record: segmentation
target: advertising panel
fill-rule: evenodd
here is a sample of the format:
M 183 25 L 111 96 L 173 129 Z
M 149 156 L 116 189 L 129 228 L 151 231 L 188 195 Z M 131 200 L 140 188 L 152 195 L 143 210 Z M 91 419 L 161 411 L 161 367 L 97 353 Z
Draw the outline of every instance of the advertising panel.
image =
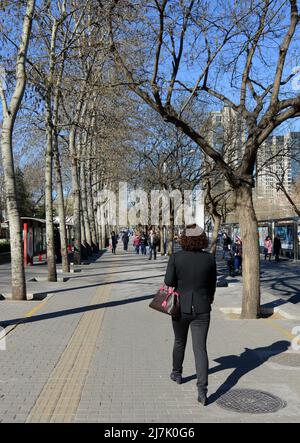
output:
M 266 238 L 269 234 L 269 230 L 268 226 L 262 226 L 258 228 L 259 236 L 259 243 L 260 247 L 264 247 L 264 242 Z
M 293 225 L 284 225 L 280 226 L 275 226 L 275 235 L 277 235 L 280 237 L 281 243 L 283 249 L 288 249 L 293 250 Z

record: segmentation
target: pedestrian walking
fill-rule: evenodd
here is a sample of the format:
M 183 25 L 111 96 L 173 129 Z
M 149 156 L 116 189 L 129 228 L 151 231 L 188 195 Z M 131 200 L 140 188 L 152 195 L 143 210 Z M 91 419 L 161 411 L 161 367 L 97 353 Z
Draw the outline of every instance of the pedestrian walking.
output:
M 274 239 L 273 248 L 273 252 L 275 256 L 275 261 L 278 262 L 279 262 L 279 256 L 281 252 L 282 247 L 280 238 L 277 234 Z
M 231 248 L 232 240 L 228 234 L 226 233 L 224 233 L 223 236 L 223 259 L 227 260 L 228 253 L 230 252 Z
M 265 259 L 266 261 L 268 256 L 269 257 L 269 261 L 271 261 L 271 258 L 273 246 L 271 238 L 268 236 L 267 236 L 264 242 L 264 251 Z
M 112 253 L 115 254 L 116 254 L 116 250 L 118 242 L 118 237 L 115 232 L 116 231 L 112 231 L 111 236 Z
M 231 251 L 230 250 L 227 256 L 227 266 L 229 274 L 232 278 L 234 275 L 234 257 Z
M 207 338 L 210 322 L 210 316 L 211 306 L 214 300 L 214 296 L 216 287 L 216 263 L 213 255 L 204 251 L 208 245 L 207 237 L 203 229 L 194 224 L 187 227 L 180 239 L 182 250 L 171 255 L 169 260 L 164 283 L 170 287 L 174 287 L 179 294 L 180 304 L 180 316 L 172 318 L 172 322 L 175 340 L 173 350 L 173 367 L 170 378 L 179 384 L 182 382 L 183 363 L 189 328 L 191 328 L 191 332 L 197 377 L 198 401 L 205 406 L 207 402 L 208 378 Z
M 155 230 L 150 230 L 150 234 L 148 238 L 149 250 L 149 260 L 153 259 L 152 258 L 153 255 L 155 261 L 157 257 L 157 247 L 159 243 L 159 237 L 156 233 Z
M 124 250 L 125 251 L 129 250 L 128 249 L 129 238 L 128 231 L 125 231 L 122 237 L 123 244 Z
M 136 254 L 139 254 L 140 250 L 140 248 L 141 242 L 140 237 L 138 233 L 136 233 L 134 238 L 133 241 L 133 245 L 135 248 Z
M 141 254 L 144 255 L 148 254 L 147 253 L 147 247 L 148 243 L 147 241 L 147 237 L 145 233 L 146 232 L 142 232 L 140 239 L 141 250 Z
M 234 256 L 234 269 L 236 273 L 241 273 L 242 271 L 242 257 L 243 251 L 242 246 L 242 242 L 240 238 L 241 237 L 237 237 L 234 244 L 232 248 Z

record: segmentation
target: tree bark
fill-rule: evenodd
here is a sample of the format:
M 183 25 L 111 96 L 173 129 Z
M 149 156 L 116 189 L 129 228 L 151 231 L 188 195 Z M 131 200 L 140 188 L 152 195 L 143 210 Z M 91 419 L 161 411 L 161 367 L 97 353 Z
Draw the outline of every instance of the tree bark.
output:
M 46 156 L 45 179 L 45 202 L 46 224 L 46 234 L 47 256 L 48 278 L 48 282 L 56 282 L 57 280 L 56 258 L 55 249 L 54 229 L 53 218 L 53 136 L 52 119 L 50 98 L 46 96 L 45 105 L 46 127 L 47 141 Z
M 161 222 L 159 227 L 160 233 L 160 251 L 162 257 L 164 254 L 164 227 Z
M 241 318 L 246 319 L 257 319 L 260 315 L 260 268 L 258 232 L 258 227 L 257 220 L 253 205 L 252 194 L 252 188 L 248 185 L 242 185 L 235 191 L 236 193 L 237 211 L 239 215 L 239 220 L 243 250 L 243 261 L 242 265 L 243 273 L 243 294 Z
M 83 155 L 83 156 L 81 164 L 81 187 L 82 193 L 81 191 L 82 214 L 82 222 L 84 227 L 85 239 L 84 237 L 85 242 L 85 246 L 87 250 L 87 255 L 91 257 L 92 251 L 92 242 L 91 229 L 89 217 L 88 213 L 87 196 L 87 185 L 86 170 L 84 162 L 85 162 L 85 157 L 86 151 L 84 148 Z
M 221 222 L 221 215 L 217 213 L 213 213 L 212 215 L 214 223 L 214 226 L 212 236 L 211 244 L 210 248 L 210 252 L 214 255 L 216 255 L 217 244 L 218 236 L 220 228 Z
M 15 174 L 12 144 L 12 139 L 13 123 L 11 118 L 4 117 L 1 136 L 2 159 L 4 171 L 5 183 L 5 187 L 10 236 L 11 256 L 12 295 L 12 300 L 26 300 L 26 285 L 24 265 L 24 260 L 22 242 L 22 228 L 19 211 L 17 203 L 17 196 Z
M 98 165 L 97 163 L 97 167 L 94 171 L 91 178 L 92 179 L 92 183 L 94 183 L 93 200 L 93 210 L 95 223 L 96 231 L 97 243 L 100 250 L 103 249 L 102 244 L 101 223 L 100 214 L 99 203 L 100 181 L 100 176 L 98 172 Z
M 81 260 L 87 260 L 88 258 L 88 251 L 86 237 L 85 225 L 84 220 L 82 206 L 82 201 L 80 202 L 81 208 L 81 214 L 80 218 L 81 224 Z M 82 188 L 81 190 L 81 198 L 82 196 Z
M 174 231 L 174 204 L 172 199 L 170 199 L 170 224 L 168 234 L 168 255 L 170 256 L 173 252 Z
M 58 77 L 56 81 L 54 98 L 53 111 L 53 141 L 54 159 L 54 163 L 56 178 L 57 203 L 58 209 L 61 246 L 62 268 L 63 273 L 70 273 L 70 266 L 68 254 L 68 244 L 66 222 L 66 212 L 64 194 L 62 175 L 61 168 L 61 164 L 58 140 L 58 132 L 59 110 L 59 96 L 60 98 L 59 90 L 62 80 L 64 65 L 64 59 L 63 59 L 60 71 Z M 65 52 L 64 55 L 65 58 Z
M 22 242 L 22 229 L 17 202 L 17 195 L 13 153 L 12 138 L 15 120 L 17 116 L 24 93 L 26 84 L 26 59 L 31 32 L 32 23 L 35 6 L 35 0 L 28 0 L 24 18 L 21 39 L 18 50 L 16 66 L 16 85 L 9 105 L 4 92 L 0 83 L 0 93 L 2 101 L 3 115 L 3 122 L 1 134 L 1 148 L 2 158 L 5 180 L 5 187 L 10 234 L 11 252 L 12 293 L 13 300 L 26 300 L 26 283 L 24 265 L 24 260 Z
M 88 217 L 91 230 L 92 245 L 92 249 L 93 253 L 95 253 L 99 252 L 99 248 L 97 236 L 96 225 L 94 210 L 94 202 L 92 178 L 91 170 L 92 166 L 90 158 L 89 158 L 88 162 L 87 175 L 87 199 Z
M 66 215 L 64 199 L 63 188 L 63 183 L 62 179 L 60 157 L 58 147 L 57 133 L 54 130 L 54 161 L 56 177 L 57 202 L 60 225 L 61 253 L 62 257 L 62 269 L 63 273 L 70 273 L 70 265 L 68 257 L 68 247 L 66 223 Z
M 81 265 L 81 222 L 80 193 L 80 189 L 78 173 L 78 165 L 77 156 L 75 150 L 75 127 L 71 127 L 69 138 L 70 151 L 71 155 L 72 181 L 73 203 L 73 211 L 74 233 L 74 265 Z

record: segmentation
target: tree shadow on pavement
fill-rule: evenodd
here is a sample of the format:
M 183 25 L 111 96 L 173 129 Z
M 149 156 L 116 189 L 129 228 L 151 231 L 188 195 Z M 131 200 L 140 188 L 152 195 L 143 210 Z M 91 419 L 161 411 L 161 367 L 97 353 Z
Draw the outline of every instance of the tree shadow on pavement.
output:
M 289 284 L 285 279 L 281 279 L 275 283 L 272 283 L 271 288 L 274 292 L 275 290 L 279 296 L 290 297 L 285 301 L 291 303 L 296 304 L 300 302 L 300 294 L 299 287 L 293 286 L 290 282 L 290 278 L 289 280 Z M 294 277 L 298 279 L 295 281 L 299 281 L 299 277 Z M 281 285 L 281 288 L 277 286 Z
M 59 311 L 51 312 L 44 314 L 37 315 L 30 317 L 19 318 L 7 320 L 0 321 L 0 327 L 6 328 L 6 327 L 18 324 L 22 324 L 33 323 L 46 320 L 63 317 L 70 315 L 81 314 L 99 309 L 110 308 L 118 306 L 132 303 L 141 302 L 147 300 L 153 299 L 154 294 L 149 295 L 145 295 L 140 297 L 127 298 L 123 300 L 119 300 L 107 302 L 99 304 L 84 306 L 76 308 L 68 309 Z
M 92 271 L 90 274 L 73 276 L 68 274 L 69 276 L 69 280 L 73 280 L 72 281 L 80 279 L 95 278 L 101 276 L 115 275 L 114 274 L 118 275 L 126 273 L 143 272 L 149 269 L 141 267 L 137 269 L 125 270 L 120 270 L 113 272 L 106 272 L 106 270 L 102 268 L 102 269 Z M 160 267 L 156 266 L 154 271 L 166 269 L 165 268 L 165 266 Z M 100 271 L 102 272 L 97 272 Z
M 291 343 L 284 340 L 276 342 L 269 346 L 252 349 L 246 348 L 244 352 L 239 355 L 229 355 L 218 358 L 214 360 L 216 362 L 220 364 L 214 367 L 209 370 L 209 375 L 211 375 L 224 370 L 233 369 L 234 370 L 217 390 L 217 391 L 208 398 L 208 404 L 211 404 L 215 402 L 222 396 L 233 388 L 243 376 L 261 366 L 269 360 L 269 358 L 284 352 L 289 348 Z M 193 375 L 183 379 L 183 383 L 186 383 L 197 378 L 197 375 Z
M 243 376 L 261 366 L 269 360 L 269 358 L 284 352 L 290 347 L 290 342 L 283 340 L 274 343 L 269 346 L 252 349 L 246 348 L 244 352 L 238 356 L 236 355 L 229 355 L 213 360 L 220 364 L 210 369 L 209 373 L 212 374 L 229 369 L 235 369 L 227 378 L 222 385 L 218 388 L 216 392 L 209 397 L 208 404 L 212 404 L 236 385 Z
M 107 285 L 115 285 L 124 283 L 128 283 L 137 282 L 139 283 L 144 280 L 154 279 L 160 277 L 164 277 L 165 273 L 163 274 L 156 274 L 156 275 L 131 278 L 123 279 L 122 280 L 106 281 L 101 283 L 99 282 L 91 284 L 84 284 L 80 286 L 72 287 L 73 286 L 66 287 L 62 289 L 41 290 L 34 293 L 36 300 L 45 298 L 44 296 L 47 296 L 47 294 L 53 294 L 55 295 L 60 293 L 64 293 L 64 294 L 78 290 L 95 288 Z M 72 283 L 72 278 L 70 278 L 69 282 Z M 77 280 L 75 283 L 79 285 Z M 94 278 L 91 275 L 90 278 Z M 152 283 L 156 285 L 156 282 Z

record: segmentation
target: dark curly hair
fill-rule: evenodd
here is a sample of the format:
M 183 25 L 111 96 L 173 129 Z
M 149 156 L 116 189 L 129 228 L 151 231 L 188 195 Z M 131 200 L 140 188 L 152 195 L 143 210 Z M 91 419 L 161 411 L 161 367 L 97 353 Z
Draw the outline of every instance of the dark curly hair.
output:
M 208 240 L 204 230 L 195 224 L 187 226 L 185 231 L 182 235 L 179 241 L 182 248 L 186 251 L 190 251 L 197 252 L 202 251 L 208 247 Z

